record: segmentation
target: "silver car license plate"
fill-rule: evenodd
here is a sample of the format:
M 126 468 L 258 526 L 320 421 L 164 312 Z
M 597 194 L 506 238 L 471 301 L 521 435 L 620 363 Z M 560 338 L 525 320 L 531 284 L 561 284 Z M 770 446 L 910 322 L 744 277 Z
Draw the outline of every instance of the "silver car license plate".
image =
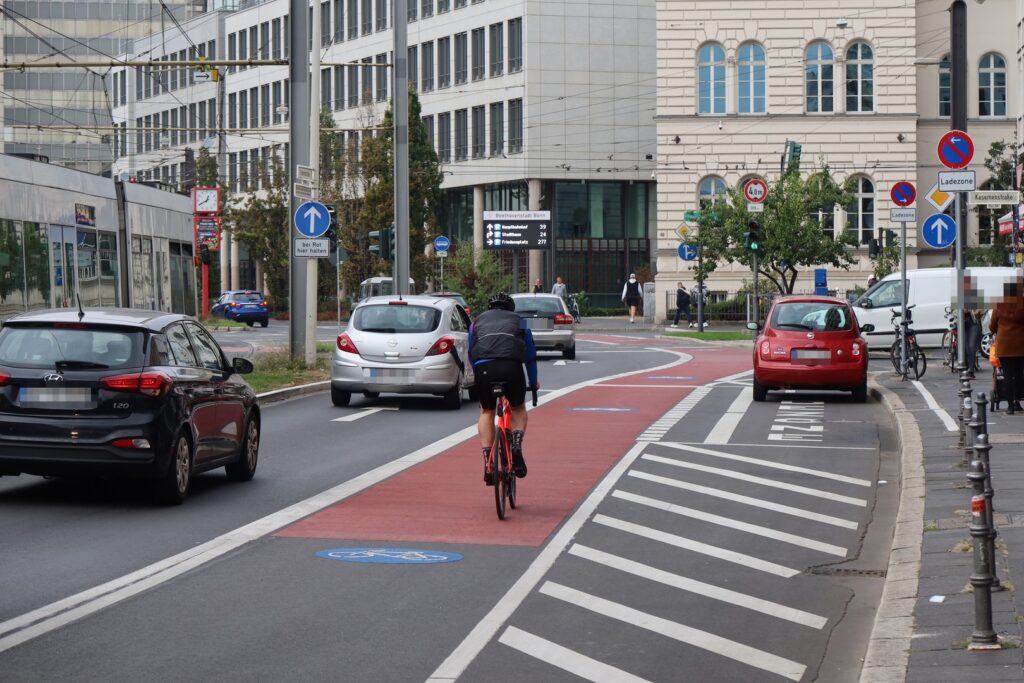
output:
M 88 388 L 21 388 L 19 392 L 19 403 L 24 407 L 61 408 L 91 408 L 93 404 L 92 391 Z
M 798 359 L 804 359 L 825 360 L 831 358 L 831 351 L 827 350 L 799 349 L 793 350 L 793 358 Z
M 545 318 L 527 318 L 527 325 L 532 330 L 552 330 L 552 320 Z
M 413 370 L 409 369 L 395 368 L 364 368 L 364 377 L 377 381 L 389 381 L 401 379 L 409 379 L 413 377 Z

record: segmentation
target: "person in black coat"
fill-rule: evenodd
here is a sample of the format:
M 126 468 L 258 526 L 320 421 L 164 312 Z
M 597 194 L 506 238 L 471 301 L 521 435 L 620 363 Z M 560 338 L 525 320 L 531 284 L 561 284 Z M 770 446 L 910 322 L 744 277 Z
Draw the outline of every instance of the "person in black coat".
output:
M 624 285 L 622 295 L 622 301 L 625 303 L 629 310 L 631 324 L 635 323 L 636 312 L 642 301 L 642 288 L 634 273 L 630 273 L 629 277 Z
M 677 328 L 681 315 L 685 315 L 688 325 L 692 328 L 692 319 L 690 310 L 691 302 L 691 297 L 684 286 L 682 282 L 678 282 L 676 294 L 676 312 L 674 320 L 670 327 Z

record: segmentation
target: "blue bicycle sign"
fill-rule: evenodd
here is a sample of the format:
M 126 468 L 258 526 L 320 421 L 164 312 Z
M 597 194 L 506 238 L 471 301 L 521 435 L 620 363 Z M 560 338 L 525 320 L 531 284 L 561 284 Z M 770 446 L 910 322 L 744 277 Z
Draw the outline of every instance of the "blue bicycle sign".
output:
M 318 551 L 316 555 L 321 558 L 350 562 L 384 564 L 432 564 L 454 562 L 463 559 L 463 555 L 448 552 L 405 548 L 338 548 Z

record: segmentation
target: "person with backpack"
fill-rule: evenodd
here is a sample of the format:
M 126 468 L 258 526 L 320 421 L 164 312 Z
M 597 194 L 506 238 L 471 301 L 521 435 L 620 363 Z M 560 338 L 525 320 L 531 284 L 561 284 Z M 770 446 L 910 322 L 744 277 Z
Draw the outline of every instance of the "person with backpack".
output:
M 635 324 L 635 318 L 638 306 L 640 306 L 642 299 L 642 293 L 641 286 L 634 273 L 630 273 L 628 278 L 624 285 L 621 300 L 625 303 L 629 310 L 631 324 Z
M 684 286 L 682 282 L 678 282 L 676 294 L 676 311 L 674 320 L 670 327 L 677 328 L 681 315 L 685 315 L 688 324 L 691 328 L 693 324 L 690 310 L 691 302 L 691 296 Z

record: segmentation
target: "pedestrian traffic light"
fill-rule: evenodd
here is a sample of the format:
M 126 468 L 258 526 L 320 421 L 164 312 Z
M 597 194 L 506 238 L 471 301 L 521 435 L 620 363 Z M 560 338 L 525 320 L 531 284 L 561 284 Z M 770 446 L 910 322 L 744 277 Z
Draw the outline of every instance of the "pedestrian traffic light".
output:
M 870 259 L 876 259 L 878 256 L 880 251 L 878 239 L 871 238 L 868 243 L 868 255 Z
M 751 220 L 748 224 L 748 232 L 746 236 L 746 248 L 750 251 L 756 253 L 760 251 L 761 236 L 760 233 L 761 226 L 759 221 L 755 220 Z
M 204 243 L 200 245 L 200 259 L 202 263 L 208 265 L 211 261 L 209 246 Z
M 337 204 L 333 203 L 325 203 L 324 205 L 328 212 L 330 220 L 329 225 L 329 229 L 336 229 L 338 225 L 337 218 Z
M 369 251 L 376 254 L 385 259 L 391 259 L 393 248 L 393 229 L 372 230 L 368 234 L 370 241 Z

